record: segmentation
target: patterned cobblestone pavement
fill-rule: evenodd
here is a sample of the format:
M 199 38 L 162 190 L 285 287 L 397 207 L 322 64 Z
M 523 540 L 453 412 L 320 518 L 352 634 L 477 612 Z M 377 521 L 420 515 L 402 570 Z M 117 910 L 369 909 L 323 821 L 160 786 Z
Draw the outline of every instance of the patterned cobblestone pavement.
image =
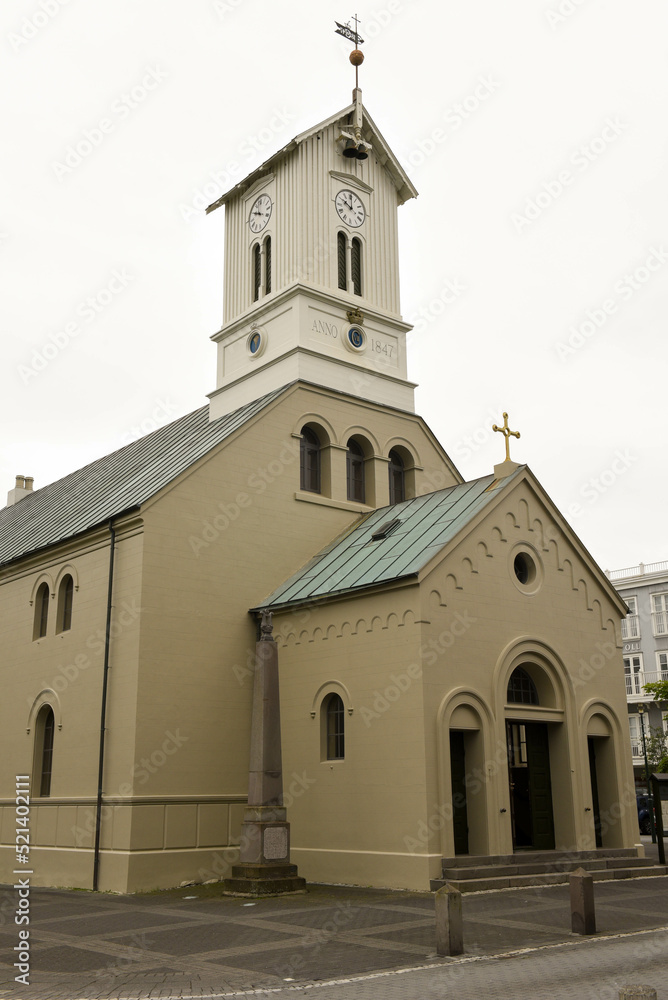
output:
M 124 1000 L 251 995 L 290 995 L 313 990 L 322 999 L 393 997 L 510 997 L 514 999 L 548 997 L 618 998 L 620 985 L 636 982 L 657 986 L 661 998 L 668 976 L 668 877 L 624 880 L 596 884 L 597 936 L 585 939 L 571 935 L 568 885 L 474 894 L 463 897 L 465 956 L 456 960 L 435 956 L 434 896 L 428 893 L 408 893 L 310 885 L 308 894 L 255 902 L 221 896 L 219 886 L 198 886 L 141 896 L 121 896 L 41 889 L 31 891 L 29 984 L 15 982 L 19 928 L 14 924 L 15 892 L 10 887 L 0 891 L 0 999 L 5 1000 Z

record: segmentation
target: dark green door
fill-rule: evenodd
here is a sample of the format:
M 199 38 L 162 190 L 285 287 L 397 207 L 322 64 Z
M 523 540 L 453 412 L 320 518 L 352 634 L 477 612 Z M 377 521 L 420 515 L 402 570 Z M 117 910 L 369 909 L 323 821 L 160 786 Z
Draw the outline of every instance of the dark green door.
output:
M 549 750 L 547 725 L 540 723 L 523 723 L 509 722 L 507 726 L 508 737 L 509 773 L 513 830 L 513 845 L 517 849 L 551 850 L 555 845 L 550 773 Z
M 453 823 L 455 848 L 455 854 L 469 854 L 468 837 L 468 826 L 465 775 L 466 774 L 464 733 L 460 731 L 450 730 L 450 737 L 451 781 L 452 789 Z

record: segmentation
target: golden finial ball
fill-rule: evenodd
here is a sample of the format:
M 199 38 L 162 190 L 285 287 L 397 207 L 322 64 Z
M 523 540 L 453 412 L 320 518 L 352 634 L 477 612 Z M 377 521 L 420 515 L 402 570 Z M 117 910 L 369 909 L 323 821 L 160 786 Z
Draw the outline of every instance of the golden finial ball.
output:
M 364 55 L 362 51 L 358 49 L 354 49 L 351 53 L 349 57 L 351 63 L 355 66 L 360 66 L 364 60 Z

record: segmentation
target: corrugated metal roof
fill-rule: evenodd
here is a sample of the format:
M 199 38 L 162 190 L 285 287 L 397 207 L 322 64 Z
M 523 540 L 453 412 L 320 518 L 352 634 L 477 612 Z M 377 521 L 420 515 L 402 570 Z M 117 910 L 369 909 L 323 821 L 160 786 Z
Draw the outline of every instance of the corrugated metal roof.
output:
M 247 190 L 256 179 L 269 171 L 275 162 L 314 135 L 336 122 L 346 118 L 355 110 L 355 102 L 345 108 L 295 137 L 205 209 L 207 214 L 227 203 L 230 199 Z M 411 181 L 364 106 L 363 107 L 363 125 L 370 129 L 376 156 L 392 176 L 400 196 L 402 203 L 411 198 L 417 197 L 418 193 Z
M 494 501 L 499 489 L 505 486 L 511 477 L 495 482 L 495 476 L 487 476 L 365 514 L 354 527 L 338 538 L 273 593 L 254 610 L 308 602 L 343 594 L 415 575 L 441 549 L 456 536 L 471 519 L 488 504 Z M 384 537 L 374 541 L 372 537 L 384 523 L 395 519 L 401 522 Z
M 0 565 L 4 564 L 97 526 L 114 516 L 142 504 L 237 429 L 284 391 L 282 387 L 215 421 L 209 421 L 209 406 L 204 406 L 59 480 L 26 496 L 15 504 L 0 511 Z

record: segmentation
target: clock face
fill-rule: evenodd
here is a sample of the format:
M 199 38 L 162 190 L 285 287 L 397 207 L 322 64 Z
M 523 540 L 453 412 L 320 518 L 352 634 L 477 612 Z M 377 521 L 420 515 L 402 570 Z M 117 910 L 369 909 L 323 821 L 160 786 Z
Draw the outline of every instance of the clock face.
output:
M 365 222 L 365 208 L 360 198 L 352 190 L 342 190 L 336 195 L 335 202 L 336 210 L 339 216 L 345 224 L 353 228 L 358 228 Z
M 249 213 L 249 224 L 251 231 L 256 234 L 262 231 L 268 223 L 271 216 L 272 208 L 272 202 L 270 197 L 266 194 L 261 194 L 255 201 Z

